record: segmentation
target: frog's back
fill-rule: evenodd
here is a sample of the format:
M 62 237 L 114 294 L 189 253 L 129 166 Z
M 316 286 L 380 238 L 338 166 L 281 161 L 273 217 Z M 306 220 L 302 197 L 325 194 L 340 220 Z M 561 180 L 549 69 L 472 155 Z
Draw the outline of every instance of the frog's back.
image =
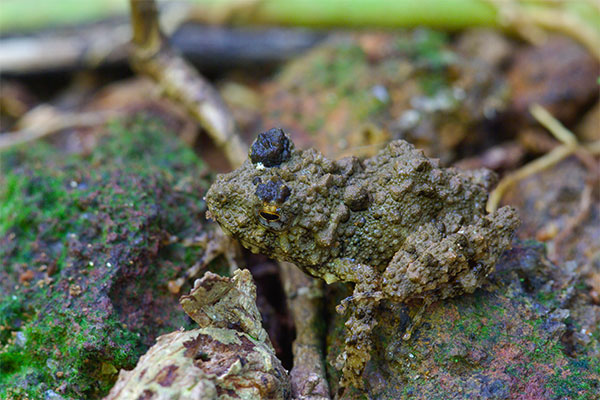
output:
M 365 160 L 363 172 L 352 177 L 348 182 L 349 187 L 364 187 L 369 199 L 368 207 L 351 214 L 349 224 L 357 227 L 355 235 L 350 237 L 342 255 L 383 268 L 397 250 L 401 248 L 407 235 L 423 224 L 434 223 L 446 232 L 456 232 L 462 224 L 468 224 L 476 218 L 485 214 L 485 205 L 487 198 L 487 190 L 480 182 L 480 177 L 450 168 L 440 168 L 436 160 L 429 159 L 424 154 L 405 141 L 398 140 L 391 143 L 375 157 Z
M 489 179 L 482 178 L 483 172 L 472 172 L 440 167 L 437 160 L 427 158 L 423 153 L 407 142 L 399 140 L 391 143 L 376 156 L 365 161 L 366 175 L 371 176 L 370 182 L 377 203 L 391 203 L 402 213 L 401 224 L 406 225 L 420 224 L 434 219 L 443 220 L 447 214 L 459 214 L 467 224 L 473 217 L 486 214 L 485 205 L 487 200 Z M 487 178 L 494 173 L 488 171 Z

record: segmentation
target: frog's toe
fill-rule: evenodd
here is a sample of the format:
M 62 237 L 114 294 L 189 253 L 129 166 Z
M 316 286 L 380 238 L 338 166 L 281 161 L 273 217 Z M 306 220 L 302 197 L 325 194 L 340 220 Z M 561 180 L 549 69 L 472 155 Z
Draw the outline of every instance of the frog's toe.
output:
M 338 306 L 337 305 L 336 310 L 339 314 L 343 314 L 347 311 L 349 304 L 357 304 L 369 302 L 370 303 L 377 303 L 385 297 L 383 292 L 381 291 L 360 292 L 356 293 L 356 289 L 354 294 L 342 300 Z

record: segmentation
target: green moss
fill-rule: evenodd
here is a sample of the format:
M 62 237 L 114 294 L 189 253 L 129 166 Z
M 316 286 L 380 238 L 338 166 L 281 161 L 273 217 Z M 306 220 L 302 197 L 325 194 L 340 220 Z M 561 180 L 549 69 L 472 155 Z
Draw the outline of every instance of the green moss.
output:
M 576 400 L 589 400 L 596 399 L 597 395 L 600 391 L 600 360 L 596 357 L 582 357 L 576 360 L 569 360 L 567 367 L 556 368 L 554 375 L 547 384 L 546 387 L 552 389 L 556 398 L 566 398 Z M 590 378 L 591 375 L 595 375 L 595 378 Z
M 4 327 L 0 329 L 0 347 L 8 343 L 8 341 L 11 337 L 13 332 L 18 329 L 30 319 L 24 300 L 21 296 L 13 294 L 0 299 L 0 327 Z
M 12 150 L 0 156 L 0 169 L 6 172 L 0 180 L 0 289 L 9 293 L 0 299 L 0 398 L 42 398 L 45 390 L 63 387 L 66 395 L 78 398 L 97 398 L 103 396 L 112 384 L 119 368 L 131 368 L 156 335 L 185 326 L 187 319 L 179 307 L 177 297 L 167 292 L 166 283 L 203 256 L 203 248 L 187 248 L 180 244 L 163 245 L 170 236 L 193 237 L 201 232 L 204 219 L 203 191 L 208 187 L 210 176 L 204 164 L 157 120 L 141 117 L 133 122 L 113 125 L 92 154 L 65 156 L 42 142 Z M 36 272 L 30 285 L 23 285 L 18 277 L 25 270 Z M 53 270 L 49 284 L 42 284 L 42 271 Z M 70 287 L 76 284 L 83 289 L 81 294 L 70 295 Z M 129 314 L 133 310 L 142 316 L 132 319 Z
M 427 29 L 423 29 L 418 31 L 413 35 L 412 40 L 408 47 L 408 53 L 415 61 L 426 64 L 431 69 L 440 69 L 448 66 L 454 61 L 455 57 L 453 53 L 448 50 L 449 39 L 447 34 L 443 32 Z
M 307 82 L 316 90 L 324 87 L 328 87 L 335 91 L 326 97 L 324 110 L 327 114 L 337 107 L 343 98 L 351 104 L 357 118 L 364 119 L 384 108 L 382 103 L 370 93 L 369 82 L 357 80 L 357 77 L 366 77 L 369 66 L 365 53 L 360 47 L 353 43 L 339 45 L 333 53 L 326 49 L 317 54 L 312 64 L 312 70 L 307 73 L 313 78 Z M 310 122 L 309 128 L 318 133 L 319 128 L 325 123 L 325 117 L 318 116 Z
M 320 53 L 313 62 L 312 66 L 314 75 L 314 79 L 311 83 L 320 87 L 327 86 L 336 87 L 341 94 L 347 94 L 353 91 L 356 84 L 356 73 L 366 68 L 366 55 L 360 47 L 353 43 L 344 43 L 339 46 L 334 53 L 324 52 Z
M 445 33 L 427 29 L 423 29 L 415 32 L 412 36 L 399 38 L 396 43 L 396 47 L 401 53 L 406 55 L 417 65 L 421 67 L 422 71 L 419 75 L 419 82 L 423 91 L 427 95 L 433 95 L 440 90 L 448 87 L 449 83 L 446 74 L 446 69 L 455 62 L 456 56 L 447 48 L 449 40 Z
M 429 96 L 435 95 L 439 91 L 443 89 L 448 87 L 448 83 L 446 77 L 440 74 L 425 74 L 420 77 L 419 82 L 422 89 L 425 94 Z
M 113 336 L 101 331 L 88 321 L 88 316 L 83 315 L 75 316 L 55 311 L 26 327 L 23 332 L 26 342 L 25 346 L 9 345 L 0 354 L 0 388 L 6 388 L 34 371 L 40 374 L 39 379 L 51 387 L 57 387 L 65 383 L 70 387 L 76 387 L 78 392 L 85 393 L 91 397 L 96 397 L 106 392 L 112 385 L 118 368 L 132 368 L 138 358 L 144 351 L 139 335 L 123 329 L 119 322 L 112 318 L 104 325 L 104 329 L 113 331 Z M 88 344 L 105 342 L 102 351 L 90 350 Z M 110 365 L 114 367 L 114 373 L 110 374 L 102 373 L 101 365 Z M 29 395 L 34 395 L 36 391 L 29 391 Z
M 3 178 L 0 187 L 0 202 L 4 205 L 0 209 L 0 235 L 5 235 L 7 232 L 9 227 L 16 227 L 21 228 L 27 225 L 27 221 L 29 217 L 29 209 L 24 213 L 19 212 L 22 205 L 19 201 L 21 191 L 22 192 L 27 181 L 24 177 L 14 175 L 10 175 Z
M 318 103 L 317 113 L 308 118 L 300 113 L 294 115 L 294 119 L 301 122 L 307 131 L 314 134 L 319 132 L 332 114 L 341 107 L 353 115 L 351 121 L 359 121 L 362 125 L 370 118 L 376 117 L 386 109 L 387 104 L 373 95 L 372 88 L 376 83 L 369 79 L 371 75 L 370 70 L 372 68 L 362 48 L 354 43 L 342 42 L 330 47 L 325 46 L 317 49 L 305 58 L 287 67 L 280 76 L 281 86 L 286 88 L 286 92 L 292 93 L 300 98 L 310 97 Z M 275 118 L 280 111 L 275 110 L 272 114 Z M 348 126 L 349 129 L 356 129 L 356 126 Z M 318 98 L 313 97 L 315 93 L 319 94 Z M 288 112 L 294 114 L 294 110 Z
M 18 256 L 10 258 L 11 263 L 9 263 L 9 256 L 4 249 L 0 246 L 0 257 L 9 272 L 13 269 L 14 264 L 28 262 L 33 256 L 32 243 L 39 235 L 38 229 L 42 223 L 48 224 L 48 228 L 41 239 L 48 239 L 49 235 L 56 237 L 62 234 L 69 228 L 69 224 L 63 224 L 67 213 L 66 204 L 63 200 L 66 192 L 62 187 L 62 181 L 41 172 L 29 174 L 6 174 L 0 185 L 0 236 L 12 235 L 18 238 L 17 250 Z M 59 250 L 57 246 L 54 250 Z
M 548 308 L 553 309 L 558 307 L 557 292 L 553 291 L 539 291 L 536 295 L 536 299 L 542 304 Z

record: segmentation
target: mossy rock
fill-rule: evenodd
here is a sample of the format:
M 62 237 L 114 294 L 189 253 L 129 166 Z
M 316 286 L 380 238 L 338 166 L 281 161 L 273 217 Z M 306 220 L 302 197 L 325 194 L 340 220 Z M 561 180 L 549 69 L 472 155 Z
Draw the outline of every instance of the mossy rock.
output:
M 452 160 L 459 145 L 468 143 L 471 147 L 491 135 L 484 128 L 491 115 L 504 109 L 508 96 L 508 86 L 498 73 L 494 73 L 496 66 L 486 64 L 481 60 L 461 54 L 453 48 L 447 34 L 427 29 L 420 29 L 411 32 L 338 34 L 284 65 L 278 75 L 264 86 L 263 129 L 278 126 L 290 131 L 296 143 L 301 147 L 316 147 L 327 156 L 337 158 L 350 155 L 365 157 L 372 156 L 391 139 L 404 139 L 425 150 L 426 154 L 440 159 L 444 162 Z
M 401 339 L 409 321 L 406 308 L 396 304 L 382 304 L 374 337 L 375 345 L 363 376 L 365 380 L 365 390 L 350 389 L 342 393 L 340 399 L 492 399 L 528 398 L 533 399 L 568 399 L 593 400 L 600 391 L 600 360 L 594 356 L 593 347 L 598 348 L 598 343 L 594 339 L 587 349 L 580 349 L 575 355 L 572 349 L 566 349 L 561 340 L 566 331 L 569 311 L 561 307 L 563 293 L 552 291 L 550 286 L 549 263 L 544 259 L 543 246 L 521 243 L 507 253 L 492 276 L 488 285 L 472 294 L 433 304 L 425 313 L 424 321 L 408 341 Z M 327 362 L 333 390 L 338 391 L 336 382 L 340 375 L 333 366 L 343 347 L 344 316 L 336 315 L 328 333 L 327 344 Z
M 178 303 L 178 296 L 167 289 L 168 281 L 177 278 L 204 254 L 203 248 L 183 245 L 180 239 L 196 237 L 210 228 L 205 220 L 204 195 L 212 176 L 203 162 L 158 120 L 139 116 L 133 121 L 115 124 L 108 129 L 90 155 L 69 155 L 48 144 L 39 142 L 0 154 L 0 277 L 0 398 L 43 398 L 57 393 L 66 398 L 98 398 L 104 395 L 114 382 L 119 369 L 132 367 L 158 335 L 191 325 Z M 224 264 L 217 259 L 213 267 L 218 268 Z

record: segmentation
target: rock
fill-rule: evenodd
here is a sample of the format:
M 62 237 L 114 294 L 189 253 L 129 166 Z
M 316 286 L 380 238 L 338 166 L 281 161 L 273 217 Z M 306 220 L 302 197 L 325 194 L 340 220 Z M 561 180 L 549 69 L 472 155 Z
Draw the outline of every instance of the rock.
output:
M 511 88 L 510 112 L 521 120 L 532 120 L 529 111 L 529 107 L 534 104 L 539 104 L 546 108 L 553 116 L 567 124 L 574 122 L 585 108 L 593 103 L 598 96 L 597 83 L 599 65 L 597 60 L 581 46 L 570 39 L 563 36 L 551 36 L 541 46 L 527 46 L 516 52 L 515 58 L 508 71 L 508 78 Z
M 105 394 L 114 382 L 119 368 L 133 368 L 137 360 L 159 335 L 191 324 L 178 304 L 178 297 L 167 290 L 168 281 L 178 277 L 197 260 L 201 260 L 206 250 L 201 246 L 183 246 L 182 239 L 200 236 L 211 229 L 204 216 L 205 206 L 202 198 L 210 176 L 204 164 L 158 120 L 138 116 L 135 121 L 116 124 L 104 132 L 97 147 L 89 155 L 65 155 L 56 148 L 41 141 L 0 154 L 0 327 L 0 398 L 18 398 L 26 393 L 31 398 L 43 398 L 49 388 L 65 398 L 97 398 Z M 216 260 L 211 268 L 228 269 L 223 261 Z M 21 278 L 26 271 L 31 271 L 26 282 Z M 182 289 L 188 290 L 192 282 L 186 282 Z
M 523 229 L 518 233 L 521 238 L 535 237 L 548 243 L 550 252 L 554 261 L 567 261 L 574 260 L 579 266 L 593 261 L 591 255 L 600 251 L 600 205 L 597 201 L 597 194 L 591 193 L 591 201 L 588 212 L 581 222 L 565 237 L 561 237 L 562 233 L 566 231 L 571 221 L 575 220 L 582 211 L 582 204 L 589 172 L 586 167 L 574 157 L 570 157 L 552 168 L 537 174 L 521 181 L 507 192 L 505 199 L 507 203 L 512 204 L 519 209 L 523 220 Z
M 181 302 L 188 315 L 202 327 L 188 331 L 178 331 L 159 337 L 156 344 L 140 359 L 133 371 L 122 370 L 118 380 L 105 400 L 150 399 L 156 400 L 237 399 L 291 399 L 291 389 L 287 373 L 275 355 L 267 334 L 260 324 L 261 320 L 256 304 L 256 290 L 249 270 L 237 270 L 231 279 L 208 272 L 195 286 L 189 296 L 183 296 Z
M 521 395 L 533 399 L 551 399 L 576 398 L 592 400 L 600 388 L 600 360 L 592 355 L 581 355 L 574 359 L 570 357 L 561 340 L 566 331 L 566 320 L 570 311 L 558 307 L 558 302 L 537 300 L 544 291 L 532 290 L 527 283 L 549 264 L 539 248 L 517 243 L 501 260 L 488 285 L 472 294 L 433 304 L 425 313 L 424 321 L 409 340 L 401 339 L 408 324 L 406 309 L 392 303 L 384 304 L 380 309 L 379 323 L 375 330 L 375 346 L 364 374 L 365 391 L 349 390 L 339 393 L 338 399 L 362 399 L 365 395 L 379 399 L 464 399 L 468 398 L 489 399 L 513 399 Z M 344 317 L 335 314 L 332 309 L 333 322 L 330 326 L 327 342 L 328 371 L 332 377 L 333 391 L 339 391 L 335 378 L 340 374 L 334 367 L 335 361 L 343 349 L 342 336 Z M 520 267 L 527 258 L 538 268 Z M 339 298 L 349 294 L 338 289 Z M 549 278 L 550 273 L 545 270 L 545 276 Z
M 506 108 L 509 93 L 507 83 L 496 70 L 503 58 L 482 54 L 483 58 L 475 51 L 467 55 L 455 50 L 444 33 L 419 28 L 411 32 L 383 33 L 338 34 L 283 66 L 278 76 L 261 87 L 264 103 L 260 128 L 282 127 L 292 133 L 292 137 L 300 148 L 315 147 L 328 157 L 339 158 L 352 154 L 364 157 L 372 156 L 391 139 L 404 139 L 425 150 L 428 156 L 441 158 L 443 163 L 453 160 L 458 147 L 466 143 L 471 146 L 492 138 L 496 132 L 485 128 Z M 248 129 L 254 136 L 257 126 L 254 122 Z
M 563 340 L 572 357 L 600 357 L 600 344 L 597 339 L 600 334 L 600 301 L 598 295 L 600 288 L 600 206 L 598 200 L 597 184 L 593 180 L 591 171 L 577 157 L 569 157 L 553 167 L 521 181 L 507 192 L 505 200 L 519 209 L 523 220 L 523 227 L 517 234 L 524 240 L 533 236 L 544 240 L 551 262 L 546 265 L 537 265 L 535 273 L 523 274 L 524 282 L 542 300 L 555 302 L 570 312 L 567 332 Z M 588 342 L 585 336 L 597 338 Z M 579 335 L 583 329 L 584 336 Z
M 178 331 L 159 337 L 156 344 L 140 359 L 136 368 L 131 371 L 122 370 L 117 382 L 105 400 L 128 399 L 143 399 L 164 400 L 176 398 L 180 400 L 210 399 L 289 399 L 289 390 L 280 384 L 285 372 L 268 347 L 255 341 L 248 335 L 230 329 L 216 328 L 202 328 L 188 331 Z
M 282 129 L 273 128 L 268 131 L 260 134 L 258 137 L 253 143 L 249 153 L 249 157 L 253 163 L 260 163 L 266 167 L 270 167 L 277 166 L 286 161 L 290 158 L 293 148 L 293 144 L 285 134 Z

